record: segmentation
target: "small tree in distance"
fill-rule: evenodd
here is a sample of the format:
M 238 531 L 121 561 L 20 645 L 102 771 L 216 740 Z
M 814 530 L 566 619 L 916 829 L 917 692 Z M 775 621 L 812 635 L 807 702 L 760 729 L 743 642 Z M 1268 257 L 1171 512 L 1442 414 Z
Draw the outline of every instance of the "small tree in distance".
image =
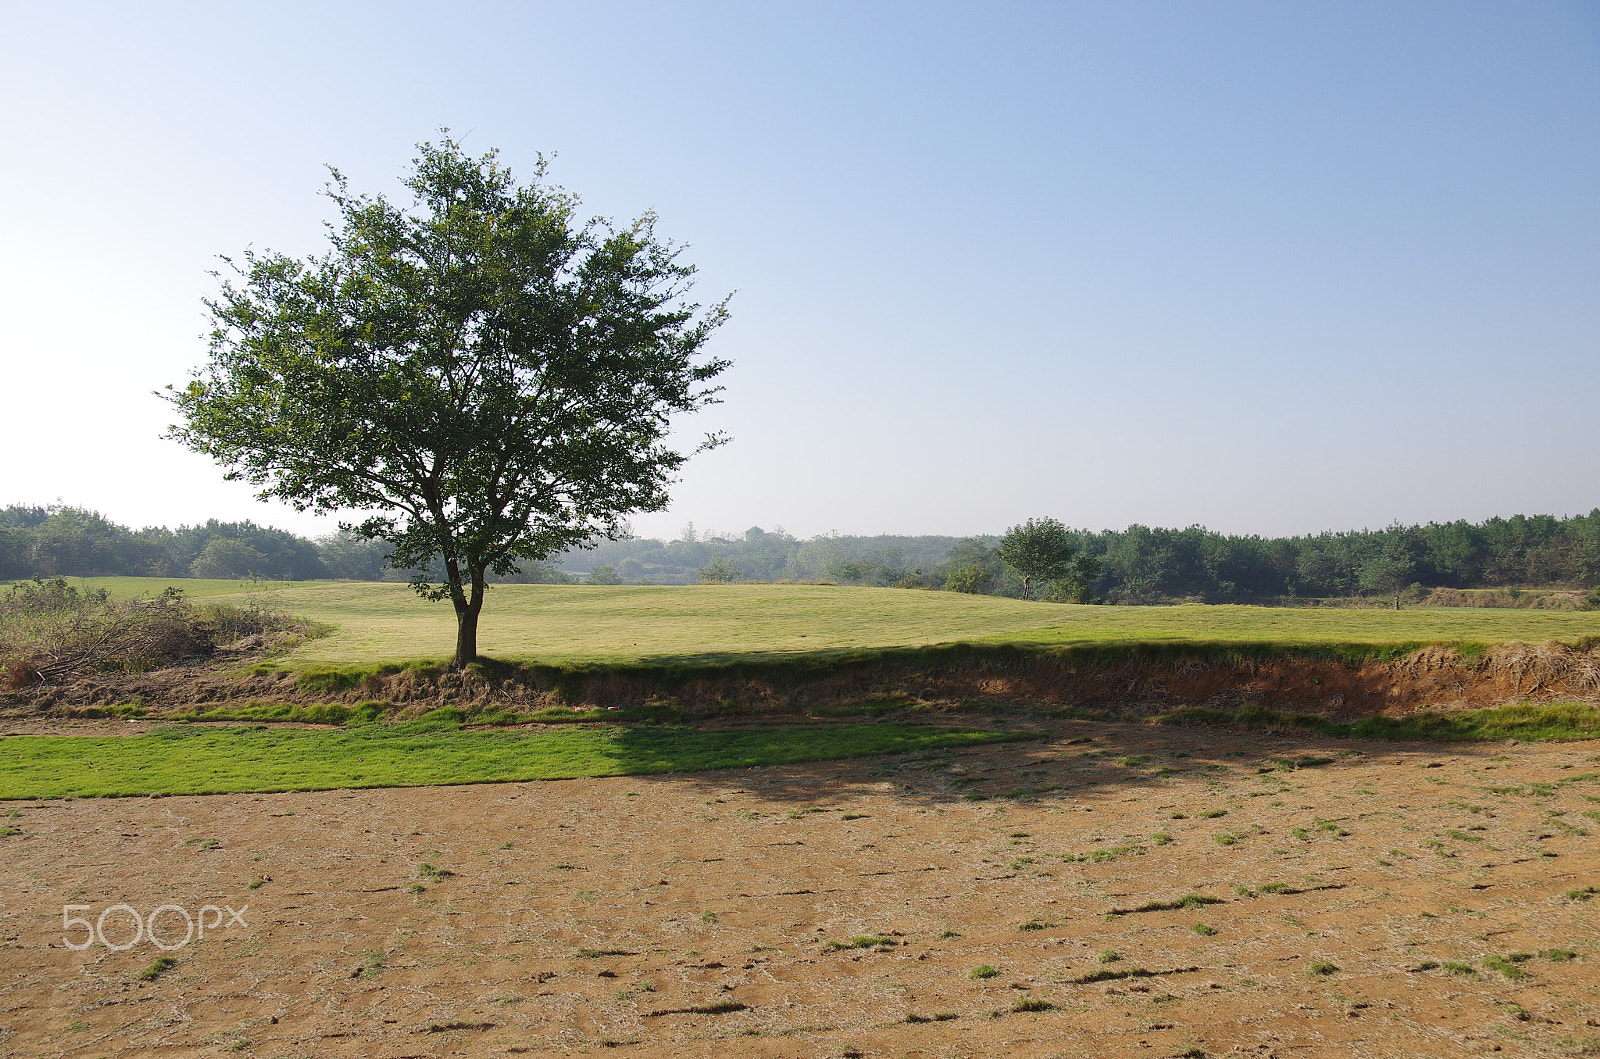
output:
M 1359 572 L 1358 581 L 1361 588 L 1382 596 L 1392 596 L 1393 608 L 1398 611 L 1401 607 L 1401 594 L 1410 582 L 1415 563 L 1394 549 L 1386 549 L 1362 565 Z
M 706 564 L 698 568 L 698 575 L 701 584 L 733 584 L 742 580 L 742 572 L 730 557 L 714 555 Z
M 1018 573 L 1022 580 L 1022 599 L 1029 599 L 1031 585 L 1034 580 L 1049 581 L 1070 578 L 1074 572 L 1073 560 L 1077 550 L 1068 530 L 1056 519 L 1047 517 L 1039 520 L 1029 519 L 1025 524 L 1011 527 L 999 542 L 998 549 L 1004 562 Z
M 416 571 L 412 586 L 428 600 L 451 599 L 458 621 L 454 665 L 476 660 L 478 622 L 490 572 L 503 576 L 571 547 L 626 533 L 626 514 L 665 508 L 668 486 L 689 455 L 666 444 L 672 416 L 712 404 L 726 360 L 698 359 L 702 347 L 726 317 L 725 302 L 704 309 L 686 301 L 694 269 L 654 233 L 651 213 L 619 229 L 602 220 L 576 221 L 577 197 L 543 181 L 543 159 L 523 187 L 490 154 L 470 159 L 447 135 L 439 144 L 422 144 L 405 183 L 415 197 L 408 207 L 351 192 L 337 170 L 327 192 L 339 211 L 327 253 L 302 260 L 250 251 L 208 306 L 212 323 L 209 364 L 170 398 L 184 420 L 170 436 L 226 466 L 228 479 L 244 479 L 299 509 L 368 511 L 353 533 L 390 545 L 389 566 Z M 430 583 L 429 568 L 443 568 L 440 583 Z

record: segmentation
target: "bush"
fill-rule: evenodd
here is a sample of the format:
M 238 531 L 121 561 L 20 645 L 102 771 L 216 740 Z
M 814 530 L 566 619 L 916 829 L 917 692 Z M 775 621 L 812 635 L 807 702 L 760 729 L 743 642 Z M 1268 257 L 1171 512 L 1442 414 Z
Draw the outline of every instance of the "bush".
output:
M 742 580 L 742 573 L 736 564 L 730 559 L 726 557 L 714 557 L 705 565 L 697 569 L 701 584 L 721 584 L 736 583 Z
M 213 653 L 216 647 L 269 633 L 301 628 L 302 624 L 255 601 L 242 607 L 211 604 L 196 607 L 174 587 L 153 598 L 113 601 L 104 589 L 81 591 L 60 577 L 15 583 L 0 603 L 0 683 L 13 690 L 42 682 L 58 682 L 78 672 L 91 670 L 138 672 Z
M 621 585 L 621 580 L 614 566 L 610 564 L 602 564 L 593 567 L 589 572 L 584 582 L 593 585 Z
M 946 578 L 945 590 L 971 594 L 980 593 L 987 575 L 981 566 L 973 564 L 952 570 Z

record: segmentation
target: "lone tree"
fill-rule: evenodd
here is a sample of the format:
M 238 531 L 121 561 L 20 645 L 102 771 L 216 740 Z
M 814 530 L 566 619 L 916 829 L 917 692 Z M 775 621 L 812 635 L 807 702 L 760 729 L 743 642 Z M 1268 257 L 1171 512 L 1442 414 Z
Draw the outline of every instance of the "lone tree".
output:
M 270 252 L 246 252 L 207 305 L 212 325 L 209 363 L 169 398 L 184 418 L 169 436 L 223 464 L 229 479 L 244 479 L 300 510 L 359 510 L 371 515 L 347 530 L 391 545 L 390 566 L 414 570 L 413 587 L 427 600 L 451 599 L 459 625 L 453 663 L 460 668 L 477 658 L 477 630 L 489 573 L 509 574 L 518 566 L 620 531 L 626 513 L 663 509 L 676 471 L 690 455 L 666 444 L 672 416 L 715 402 L 713 380 L 729 362 L 700 356 L 703 345 L 726 317 L 726 301 L 704 308 L 687 300 L 695 268 L 680 260 L 680 248 L 656 236 L 650 212 L 625 226 L 574 218 L 579 199 L 545 180 L 542 157 L 529 184 L 519 186 L 492 153 L 470 159 L 446 133 L 439 144 L 423 143 L 404 182 L 415 198 L 408 207 L 352 192 L 336 169 L 326 192 L 337 208 L 326 254 L 301 260 Z M 709 434 L 694 452 L 726 440 Z
M 1022 598 L 1027 601 L 1033 580 L 1054 581 L 1088 574 L 1091 566 L 1075 562 L 1076 547 L 1067 529 L 1057 520 L 1048 517 L 1039 520 L 1029 519 L 1025 524 L 1012 527 L 1000 540 L 998 550 L 1005 564 L 1015 570 L 1022 578 Z M 1088 592 L 1085 583 L 1084 596 Z
M 1410 583 L 1415 563 L 1396 547 L 1386 547 L 1383 551 L 1369 558 L 1361 567 L 1358 574 L 1358 583 L 1361 588 L 1381 596 L 1392 596 L 1394 610 L 1401 610 L 1401 594 Z

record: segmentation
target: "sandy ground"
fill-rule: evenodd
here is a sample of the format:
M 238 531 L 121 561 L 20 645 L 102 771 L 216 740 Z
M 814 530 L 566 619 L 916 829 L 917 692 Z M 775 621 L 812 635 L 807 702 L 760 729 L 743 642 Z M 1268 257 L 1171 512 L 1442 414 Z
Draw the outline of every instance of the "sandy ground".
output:
M 685 1056 L 1327 1056 L 1600 1055 L 1600 897 L 1572 896 L 1600 880 L 1599 743 L 1423 747 L 1067 721 L 1046 742 L 891 759 L 665 777 L 298 794 L 11 803 L 0 844 L 0 1054 L 11 1056 L 470 1056 L 495 1054 Z M 148 982 L 139 977 L 163 952 L 146 939 L 120 952 L 62 929 L 62 905 L 92 920 L 123 901 L 144 914 L 161 905 L 242 909 L 238 919 L 167 953 L 177 962 Z M 126 911 L 108 913 L 102 931 L 115 944 L 135 934 Z M 157 925 L 167 945 L 184 937 L 183 915 L 168 909 Z M 1192 894 L 1218 902 L 1188 908 L 1130 911 Z M 1495 970 L 1486 957 L 1534 954 Z

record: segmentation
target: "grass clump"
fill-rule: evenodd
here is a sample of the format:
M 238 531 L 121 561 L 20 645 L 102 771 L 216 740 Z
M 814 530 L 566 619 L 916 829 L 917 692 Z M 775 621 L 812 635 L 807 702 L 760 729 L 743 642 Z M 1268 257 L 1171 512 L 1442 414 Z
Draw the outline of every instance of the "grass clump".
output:
M 156 959 L 137 976 L 138 980 L 146 982 L 153 982 L 169 970 L 177 965 L 178 961 L 171 957 L 163 956 Z
M 1165 971 L 1154 971 L 1141 967 L 1123 969 L 1106 968 L 1088 973 L 1069 980 L 1075 984 L 1092 984 L 1100 982 L 1136 978 L 1152 978 L 1167 974 L 1187 973 L 1200 969 L 1196 967 L 1177 968 Z
M 923 1024 L 955 1020 L 960 1017 L 958 1013 L 952 1012 L 938 1012 L 927 1015 L 922 1015 L 912 1012 L 908 1012 L 904 1019 L 905 1024 Z
M 1525 953 L 1513 953 L 1505 956 L 1493 955 L 1486 957 L 1482 961 L 1485 967 L 1498 972 L 1511 981 L 1528 977 L 1528 973 L 1517 965 L 1531 958 L 1533 954 Z
M 1062 860 L 1069 863 L 1078 862 L 1108 863 L 1126 856 L 1139 856 L 1148 853 L 1148 848 L 1135 844 L 1102 848 L 1087 853 L 1062 855 Z
M 1312 975 L 1327 976 L 1336 973 L 1339 969 L 1336 965 L 1330 962 L 1322 961 L 1316 961 L 1310 964 L 1309 971 Z
M 986 964 L 982 964 L 973 968 L 970 973 L 970 977 L 975 980 L 982 980 L 991 979 L 997 977 L 1000 973 L 998 969 L 991 965 Z
M 658 1009 L 645 1013 L 644 1017 L 659 1017 L 676 1014 L 707 1014 L 711 1015 L 729 1013 L 747 1010 L 749 1005 L 736 1001 L 722 1001 L 719 1002 L 675 1008 Z
M 1218 934 L 1217 929 L 1202 922 L 1196 922 L 1191 928 L 1195 934 L 1205 937 L 1212 937 Z
M 825 948 L 829 951 L 842 951 L 858 949 L 878 949 L 896 946 L 898 943 L 892 938 L 885 936 L 869 936 L 856 936 L 847 941 L 830 941 Z
M 1042 998 L 1026 997 L 1018 1000 L 1013 1006 L 1012 1010 L 1017 1013 L 1034 1012 L 1043 1012 L 1054 1010 L 1054 1004 Z
M 1136 907 L 1125 909 L 1117 909 L 1112 912 L 1116 915 L 1197 908 L 1204 906 L 1223 903 L 1222 899 L 1205 895 L 1191 893 L 1171 901 L 1152 901 Z

